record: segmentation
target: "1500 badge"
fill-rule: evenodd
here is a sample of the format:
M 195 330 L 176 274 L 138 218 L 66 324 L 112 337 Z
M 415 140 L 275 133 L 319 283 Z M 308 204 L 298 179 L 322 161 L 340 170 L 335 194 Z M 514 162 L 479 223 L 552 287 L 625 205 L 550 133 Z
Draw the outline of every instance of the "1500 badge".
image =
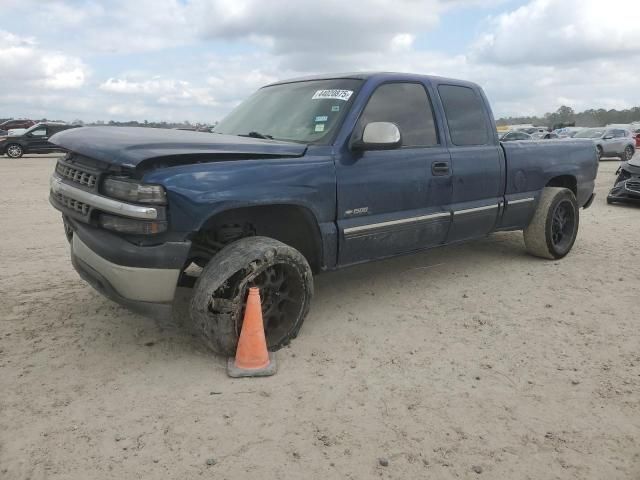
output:
M 361 215 L 369 213 L 368 212 L 368 208 L 370 207 L 359 207 L 361 208 L 357 208 L 345 211 L 345 216 Z

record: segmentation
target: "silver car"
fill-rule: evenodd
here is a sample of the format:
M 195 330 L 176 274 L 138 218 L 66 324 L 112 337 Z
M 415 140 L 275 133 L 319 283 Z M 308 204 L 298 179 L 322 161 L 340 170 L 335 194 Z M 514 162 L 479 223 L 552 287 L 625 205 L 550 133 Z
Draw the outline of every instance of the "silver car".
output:
M 499 140 L 502 142 L 512 141 L 527 140 L 532 140 L 532 136 L 525 132 L 521 131 L 512 130 L 510 131 L 499 133 Z
M 573 138 L 588 138 L 593 140 L 597 148 L 599 158 L 606 157 L 618 157 L 624 161 L 629 161 L 633 156 L 635 152 L 635 141 L 630 130 L 619 128 L 589 128 L 577 133 Z

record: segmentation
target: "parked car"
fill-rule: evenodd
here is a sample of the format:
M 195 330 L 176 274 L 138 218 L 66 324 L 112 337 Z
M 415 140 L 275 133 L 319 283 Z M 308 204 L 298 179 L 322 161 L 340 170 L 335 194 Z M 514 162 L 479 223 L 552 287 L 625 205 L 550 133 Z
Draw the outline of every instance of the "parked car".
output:
M 627 162 L 623 162 L 616 173 L 617 177 L 612 188 L 607 197 L 607 203 L 621 202 L 628 203 L 632 202 L 640 204 L 640 158 L 634 158 Z
M 585 127 L 567 127 L 559 129 L 553 131 L 553 133 L 557 134 L 559 138 L 572 138 L 579 132 L 585 129 Z
M 545 127 L 525 127 L 523 128 L 516 128 L 515 130 L 522 132 L 524 132 L 530 135 L 533 135 L 537 133 L 545 133 L 549 130 Z
M 36 124 L 22 133 L 17 135 L 10 135 L 6 137 L 0 137 L 0 155 L 6 155 L 12 158 L 20 158 L 26 153 L 46 153 L 64 151 L 64 149 L 50 142 L 49 138 L 53 135 L 61 131 L 74 128 L 72 125 L 48 122 Z
M 28 129 L 36 123 L 33 120 L 21 119 L 19 120 L 7 120 L 1 123 L 0 124 L 0 130 L 5 130 L 7 131 L 13 129 L 17 129 L 21 128 Z
M 561 259 L 571 250 L 578 231 L 579 209 L 591 205 L 598 162 L 592 141 L 538 142 L 499 142 L 491 109 L 481 88 L 472 82 L 418 75 L 386 73 L 356 73 L 283 81 L 261 88 L 217 125 L 214 134 L 171 130 L 107 127 L 80 128 L 56 134 L 51 141 L 70 152 L 57 163 L 51 179 L 50 203 L 62 214 L 73 263 L 80 276 L 105 295 L 133 308 L 170 310 L 178 285 L 193 288 L 189 312 L 193 324 L 207 346 L 226 356 L 235 353 L 248 286 L 260 288 L 267 343 L 275 351 L 296 336 L 309 309 L 315 273 L 485 236 L 492 231 L 524 230 L 525 246 L 531 254 L 550 259 Z
M 635 140 L 629 130 L 616 128 L 589 128 L 577 133 L 574 137 L 575 139 L 582 138 L 588 138 L 593 140 L 596 145 L 599 158 L 616 156 L 621 158 L 621 160 L 626 161 L 630 160 L 633 156 L 635 152 Z
M 512 141 L 525 140 L 532 140 L 533 136 L 523 131 L 515 131 L 511 131 L 505 132 L 499 135 L 499 140 L 502 142 Z
M 538 132 L 540 133 L 535 133 L 532 135 L 532 139 L 541 140 L 556 139 L 560 138 L 558 134 L 554 132 Z
M 638 129 L 634 129 L 633 132 L 632 132 L 635 138 L 636 144 L 636 149 L 639 148 L 640 148 L 640 128 L 636 128 Z

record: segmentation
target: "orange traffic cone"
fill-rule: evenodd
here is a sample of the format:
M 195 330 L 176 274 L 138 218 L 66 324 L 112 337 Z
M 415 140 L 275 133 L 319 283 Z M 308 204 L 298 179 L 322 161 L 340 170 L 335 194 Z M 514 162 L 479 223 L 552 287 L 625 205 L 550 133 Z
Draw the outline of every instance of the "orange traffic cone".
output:
M 275 374 L 277 369 L 274 354 L 267 351 L 259 289 L 252 286 L 249 290 L 243 323 L 235 357 L 228 358 L 227 372 L 230 377 L 245 377 L 268 376 Z

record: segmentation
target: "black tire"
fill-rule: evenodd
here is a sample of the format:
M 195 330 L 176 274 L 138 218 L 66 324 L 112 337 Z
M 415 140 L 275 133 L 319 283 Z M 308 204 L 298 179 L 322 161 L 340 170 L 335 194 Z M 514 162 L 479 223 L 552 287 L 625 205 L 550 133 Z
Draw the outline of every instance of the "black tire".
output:
M 543 258 L 558 259 L 567 255 L 573 246 L 577 235 L 579 223 L 579 208 L 573 192 L 569 189 L 557 187 L 545 187 L 542 192 L 537 208 L 530 223 L 524 231 L 524 239 L 527 250 L 530 254 Z
M 596 147 L 597 151 L 597 156 L 599 162 L 602 159 L 603 155 L 603 148 L 599 145 Z
M 193 327 L 205 344 L 216 353 L 227 356 L 234 356 L 239 336 L 248 288 L 252 285 L 260 286 L 264 322 L 268 348 L 272 351 L 280 349 L 296 337 L 309 310 L 313 291 L 313 278 L 311 269 L 307 261 L 299 251 L 279 241 L 265 237 L 254 236 L 241 239 L 226 246 L 209 261 L 196 282 L 190 306 L 190 315 Z
M 18 144 L 13 143 L 8 145 L 7 146 L 5 151 L 7 155 L 11 158 L 17 159 L 22 157 L 24 153 L 22 146 Z
M 620 157 L 622 161 L 630 161 L 633 157 L 634 153 L 634 147 L 630 145 L 628 145 L 625 149 L 623 153 Z

